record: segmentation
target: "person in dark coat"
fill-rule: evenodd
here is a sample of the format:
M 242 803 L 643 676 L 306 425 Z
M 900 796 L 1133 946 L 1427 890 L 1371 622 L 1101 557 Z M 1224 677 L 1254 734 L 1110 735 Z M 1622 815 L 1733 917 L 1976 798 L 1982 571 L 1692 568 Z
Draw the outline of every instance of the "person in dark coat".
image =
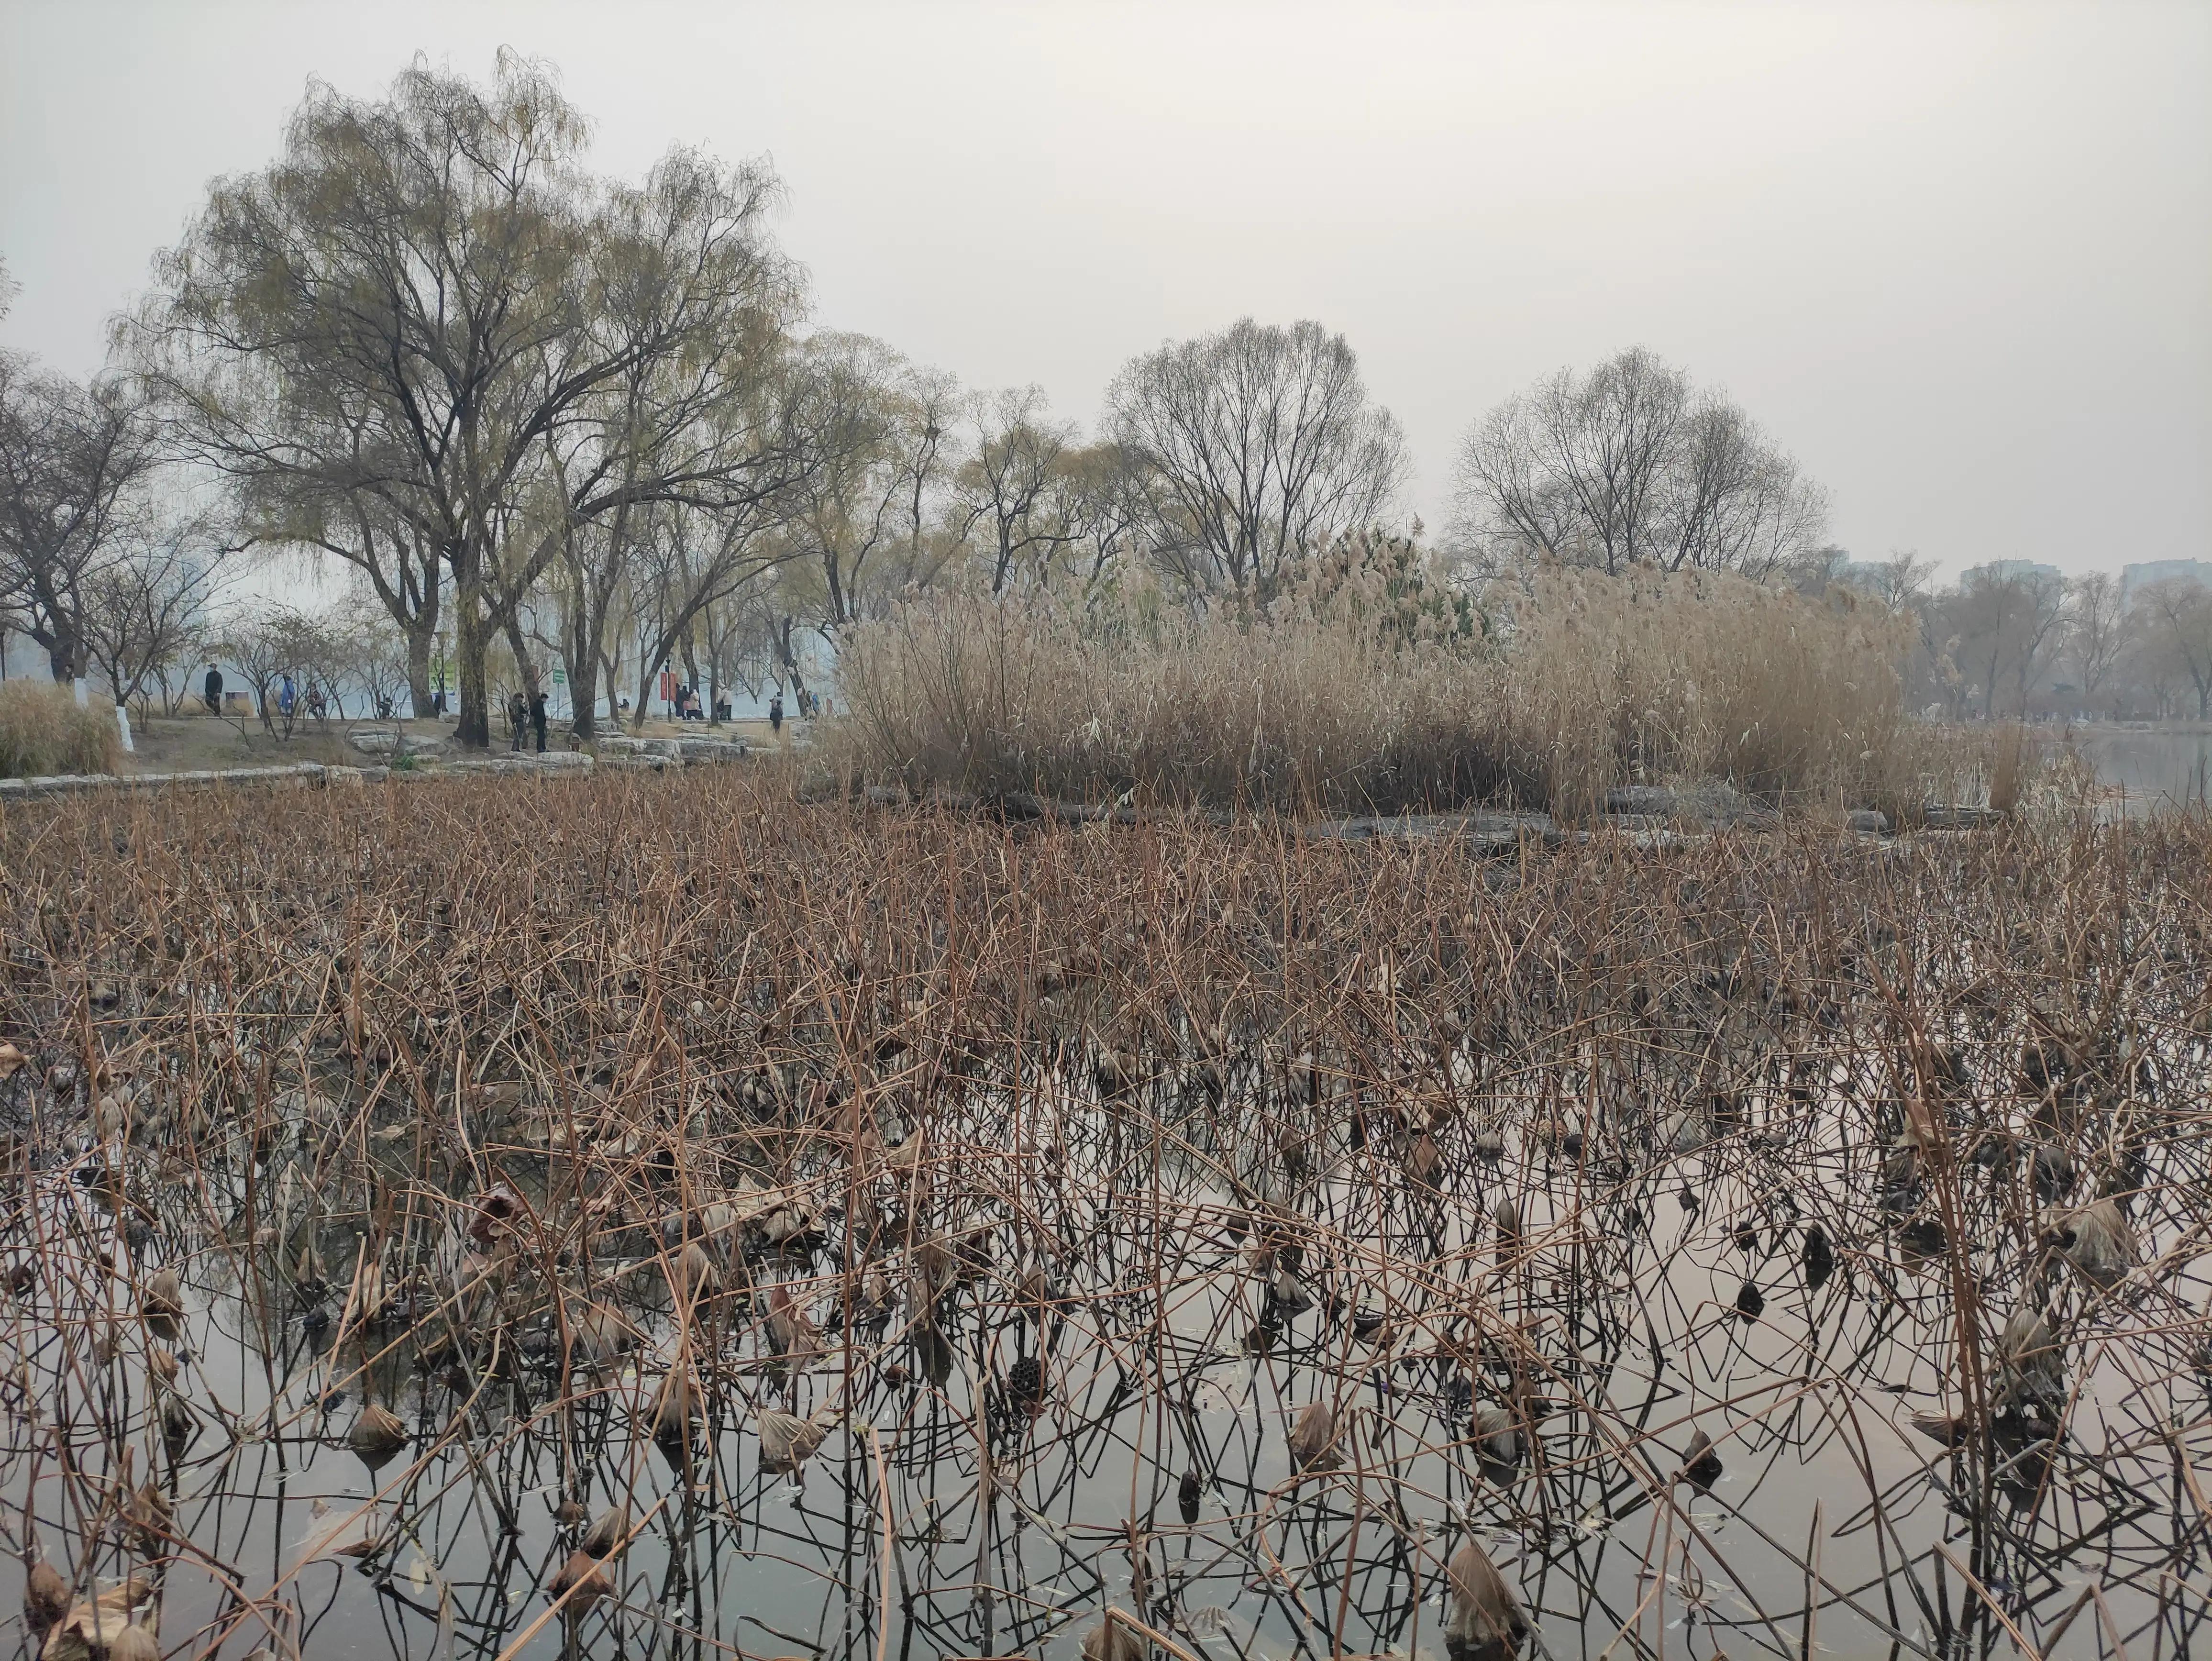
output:
M 537 753 L 543 754 L 546 752 L 548 727 L 548 695 L 541 689 L 532 701 L 530 708 L 530 720 L 534 733 Z
M 210 714 L 221 715 L 224 682 L 224 678 L 217 666 L 210 661 L 204 683 L 204 697 Z
M 784 718 L 783 697 L 779 693 L 771 697 L 769 713 L 772 733 L 780 737 Z

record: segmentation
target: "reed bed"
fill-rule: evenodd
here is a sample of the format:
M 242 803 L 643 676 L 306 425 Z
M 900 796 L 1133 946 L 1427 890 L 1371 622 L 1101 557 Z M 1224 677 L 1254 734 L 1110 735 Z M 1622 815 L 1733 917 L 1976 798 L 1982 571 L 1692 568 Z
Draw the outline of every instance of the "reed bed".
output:
M 120 734 L 112 703 L 104 697 L 93 698 L 81 708 L 69 687 L 20 678 L 0 682 L 0 778 L 112 772 L 121 751 Z
M 2212 831 L 2201 818 L 1866 842 L 1805 824 L 1655 849 L 1604 833 L 1556 849 L 1298 841 L 1279 824 L 1003 823 L 937 809 L 803 805 L 780 778 L 726 773 L 73 800 L 13 811 L 0 825 L 6 922 L 0 1523 L 26 1596 L 23 1652 L 51 1656 L 665 1655 L 1420 1656 L 2194 1655 L 2207 1636 Z
M 841 761 L 871 781 L 1154 803 L 1366 813 L 1496 803 L 1586 818 L 1620 784 L 1719 781 L 1767 800 L 1899 811 L 1921 804 L 1947 763 L 1935 733 L 1905 719 L 1896 666 L 1905 643 L 1896 617 L 1841 592 L 1818 601 L 1727 575 L 1651 578 L 1551 569 L 1519 586 L 1492 585 L 1486 615 L 1441 599 L 1440 579 L 1364 544 L 1335 587 L 1298 589 L 1262 611 L 1222 605 L 1198 616 L 1159 604 L 1112 603 L 1079 611 L 1044 595 L 1000 599 L 931 592 L 856 630 L 839 654 L 845 715 L 832 735 Z

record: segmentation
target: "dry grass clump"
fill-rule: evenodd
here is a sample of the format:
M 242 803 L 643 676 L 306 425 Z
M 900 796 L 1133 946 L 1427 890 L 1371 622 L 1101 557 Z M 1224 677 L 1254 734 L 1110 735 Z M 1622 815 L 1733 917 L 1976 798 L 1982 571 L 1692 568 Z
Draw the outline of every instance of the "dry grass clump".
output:
M 1895 619 L 1848 598 L 1816 601 L 1733 578 L 1622 579 L 1552 571 L 1496 602 L 1485 618 L 1439 602 L 1437 581 L 1370 559 L 1340 583 L 1307 587 L 1258 612 L 1220 607 L 1194 616 L 1146 599 L 1080 612 L 1048 597 L 922 596 L 854 633 L 839 665 L 848 715 L 839 738 L 854 770 L 870 777 L 1098 800 L 1110 797 L 1297 811 L 1391 812 L 1498 801 L 1578 814 L 1621 782 L 1718 778 L 1771 800 L 1816 797 L 1856 806 L 1894 793 L 1900 712 Z
M 1899 722 L 1867 790 L 1867 804 L 1883 809 L 1899 827 L 1919 825 L 1929 803 L 1979 807 L 2040 826 L 2061 825 L 2097 817 L 2106 797 L 2092 760 L 2061 734 L 2041 733 L 2017 723 L 1957 724 L 1906 719 Z
M 70 688 L 28 679 L 0 683 L 0 776 L 16 777 L 113 771 L 121 746 L 112 703 L 95 696 L 86 707 L 79 707 Z
M 1903 723 L 1900 686 L 1893 667 L 1902 647 L 1896 618 L 1839 591 L 1819 601 L 1729 575 L 1607 576 L 1559 571 L 1540 576 L 1516 611 L 1519 627 L 1504 658 L 1506 744 L 1516 754 L 1546 757 L 1547 806 L 1571 812 L 1594 806 L 1605 789 L 1621 782 L 1718 778 L 1771 800 L 1816 794 L 1870 806 L 1888 782 Z
M 1496 751 L 1483 744 L 1481 703 L 1496 682 L 1492 666 L 1428 642 L 1386 651 L 1344 621 L 1164 617 L 1101 623 L 1044 599 L 952 596 L 918 599 L 857 632 L 839 666 L 848 716 L 837 735 L 867 776 L 1098 800 L 1131 794 L 1147 800 L 1233 806 L 1397 807 L 1488 797 L 1517 782 L 1495 771 Z

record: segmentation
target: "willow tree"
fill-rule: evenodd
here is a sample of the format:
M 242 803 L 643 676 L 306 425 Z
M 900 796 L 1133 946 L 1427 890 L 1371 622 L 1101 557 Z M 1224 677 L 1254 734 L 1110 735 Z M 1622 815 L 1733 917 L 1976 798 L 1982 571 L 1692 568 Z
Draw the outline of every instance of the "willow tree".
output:
M 605 399 L 657 366 L 720 359 L 725 342 L 781 326 L 794 286 L 762 228 L 775 182 L 757 167 L 725 171 L 691 152 L 673 152 L 638 190 L 611 187 L 584 168 L 586 125 L 540 65 L 503 53 L 489 88 L 416 62 L 380 100 L 352 100 L 317 84 L 291 118 L 280 157 L 263 171 L 217 182 L 181 243 L 157 261 L 157 289 L 125 332 L 185 449 L 230 474 L 269 537 L 319 546 L 362 569 L 403 629 L 417 631 L 440 585 L 410 581 L 394 563 L 427 546 L 441 563 L 459 676 L 461 742 L 489 743 L 488 649 L 556 557 L 572 520 L 705 487 L 696 447 L 665 447 L 636 467 L 584 470 L 592 488 L 549 514 L 546 476 L 553 458 Z
M 860 335 L 823 332 L 810 338 L 794 370 L 808 424 L 816 435 L 821 461 L 805 480 L 780 530 L 782 579 L 779 586 L 787 606 L 775 654 L 782 670 L 795 676 L 799 663 L 790 639 L 799 613 L 824 639 L 833 641 L 883 600 L 910 584 L 927 584 L 951 556 L 949 543 L 935 529 L 951 472 L 962 398 L 956 380 L 949 374 L 914 365 L 882 342 Z
M 617 598 L 626 585 L 647 587 L 650 610 L 668 622 L 653 651 L 664 654 L 698 614 L 770 563 L 761 535 L 799 508 L 805 485 L 843 438 L 817 414 L 806 356 L 789 332 L 801 313 L 797 275 L 755 228 L 775 181 L 763 172 L 726 177 L 696 155 L 678 151 L 656 167 L 642 188 L 611 188 L 596 239 L 602 274 L 597 326 L 636 347 L 546 440 L 544 490 L 531 503 L 532 518 L 548 527 L 519 570 L 506 574 L 518 594 L 547 572 L 562 618 L 579 736 L 593 732 L 598 678 Z M 713 247 L 714 282 L 701 284 L 696 226 L 712 216 L 749 231 Z M 702 308 L 702 287 L 716 303 Z

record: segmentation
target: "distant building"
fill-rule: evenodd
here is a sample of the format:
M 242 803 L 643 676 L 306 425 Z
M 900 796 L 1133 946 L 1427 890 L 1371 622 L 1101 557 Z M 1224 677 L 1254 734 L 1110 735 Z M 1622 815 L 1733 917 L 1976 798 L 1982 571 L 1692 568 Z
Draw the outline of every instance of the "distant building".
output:
M 1980 576 L 1996 582 L 2033 578 L 2063 584 L 2065 579 L 2063 572 L 2051 564 L 2019 559 L 2001 559 L 1965 572 L 1966 576 Z
M 2129 564 L 2121 569 L 2121 593 L 2124 602 L 2142 587 L 2171 579 L 2191 579 L 2212 588 L 2212 561 L 2179 558 Z

